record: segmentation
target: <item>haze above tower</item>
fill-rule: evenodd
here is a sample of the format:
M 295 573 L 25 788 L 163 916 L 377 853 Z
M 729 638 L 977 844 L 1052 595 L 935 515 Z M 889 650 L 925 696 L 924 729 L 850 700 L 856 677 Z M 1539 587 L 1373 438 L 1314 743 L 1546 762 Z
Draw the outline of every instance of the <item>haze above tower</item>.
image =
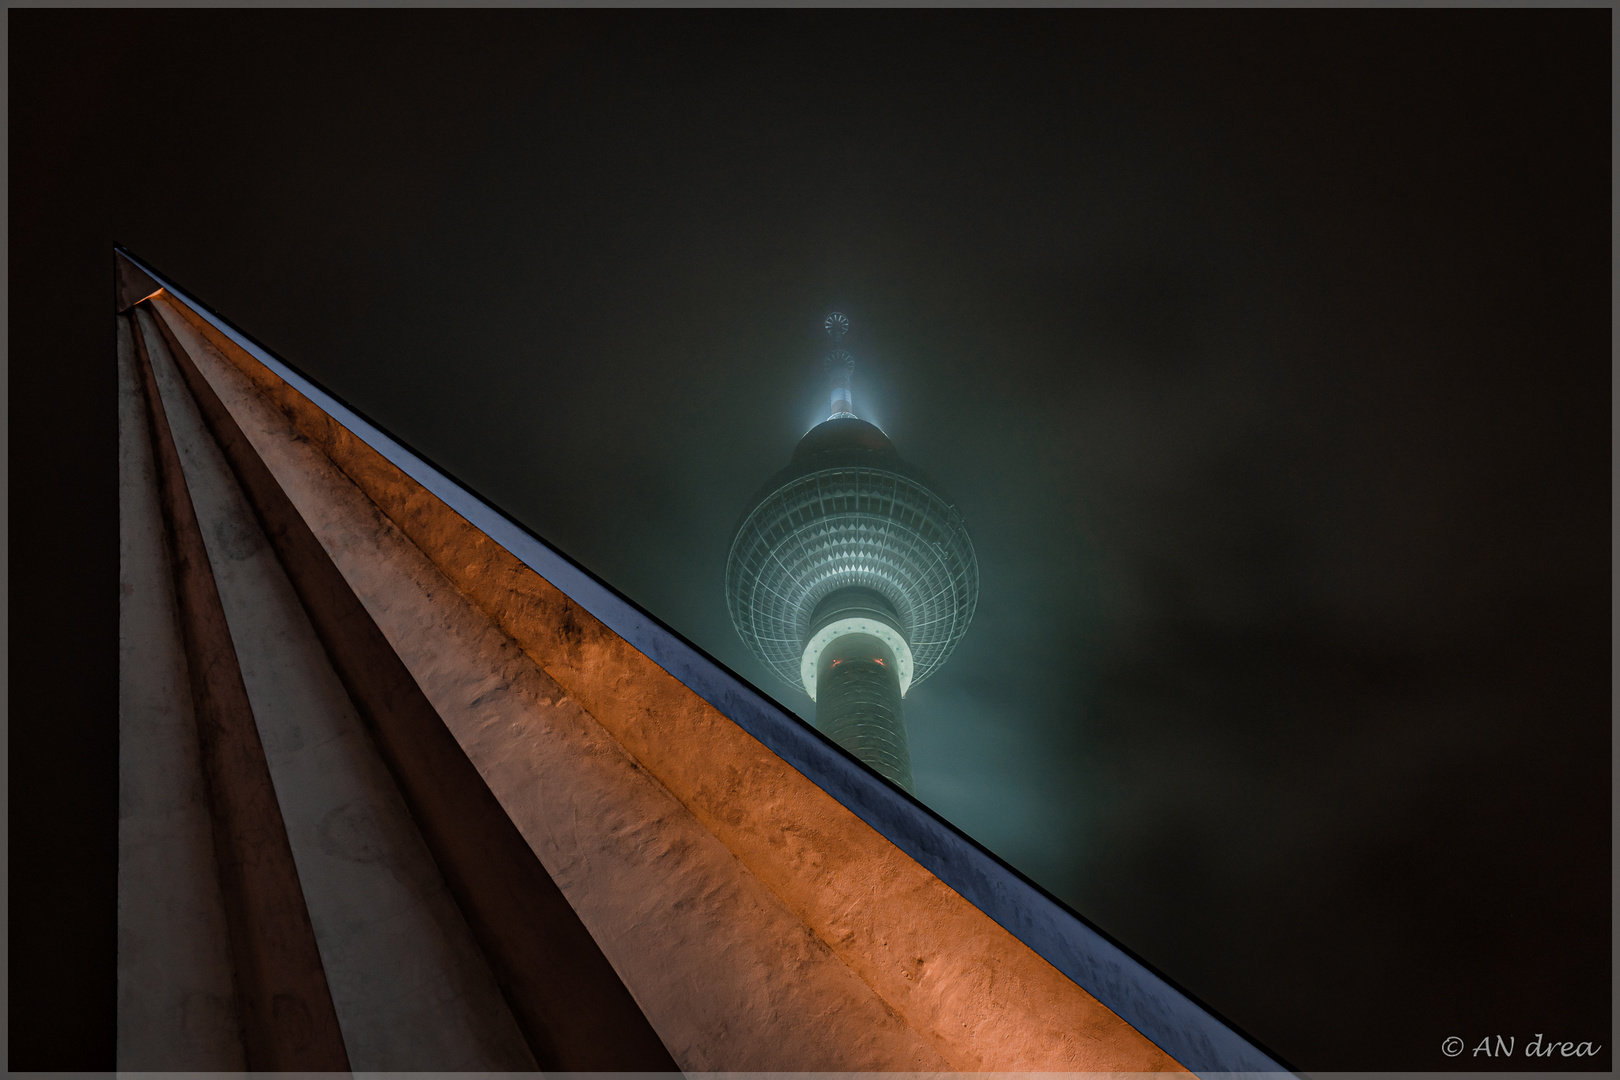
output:
M 855 413 L 853 386 L 855 359 L 842 343 L 851 326 L 846 316 L 833 311 L 824 324 L 831 344 L 825 360 L 830 385 L 829 416 L 803 436 L 787 466 L 765 483 L 746 511 L 732 543 L 726 574 L 727 603 L 735 628 L 753 653 L 787 683 L 806 692 L 816 703 L 816 727 L 878 772 L 909 791 L 913 788 L 902 702 L 909 689 L 937 670 L 964 636 L 977 603 L 977 559 L 961 516 L 917 471 L 901 459 L 887 435 Z

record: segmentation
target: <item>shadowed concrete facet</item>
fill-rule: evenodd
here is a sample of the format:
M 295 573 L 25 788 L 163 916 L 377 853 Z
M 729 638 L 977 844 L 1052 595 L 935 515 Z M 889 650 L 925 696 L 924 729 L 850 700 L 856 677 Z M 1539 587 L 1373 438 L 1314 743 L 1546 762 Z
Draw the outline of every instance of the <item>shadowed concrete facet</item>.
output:
M 137 309 L 187 478 L 276 789 L 351 1062 L 357 1069 L 533 1070 L 534 1062 L 403 804 L 217 446 L 210 438 L 146 310 Z
M 280 811 L 199 524 L 142 334 L 135 337 L 165 519 L 172 547 L 174 576 L 204 780 L 208 791 L 220 891 L 224 902 L 247 1065 L 253 1070 L 337 1070 L 349 1067 Z
M 152 453 L 128 321 L 120 316 L 117 323 L 120 445 L 120 723 L 118 995 L 118 1069 L 243 1070 L 245 1066 L 223 902 L 219 890 L 207 793 L 203 782 L 197 736 Z
M 240 452 L 246 444 L 210 389 L 199 403 L 195 368 L 184 354 L 176 357 L 148 302 L 133 311 L 133 334 L 121 337 L 127 372 L 133 343 L 145 387 L 126 406 L 145 404 L 160 455 L 165 507 L 157 537 L 174 536 L 185 645 L 202 738 L 201 771 L 220 872 L 196 868 L 182 884 L 198 892 L 221 892 L 248 1067 L 392 1070 L 674 1069 L 674 1063 L 566 901 L 334 567 L 324 585 L 347 599 L 348 607 L 315 603 L 329 635 L 338 652 L 351 682 L 367 691 L 367 718 L 397 722 L 416 700 L 414 748 L 394 737 L 383 760 L 286 570 L 290 565 L 309 591 L 312 565 L 285 544 L 289 533 L 308 526 L 285 515 L 264 532 L 266 505 L 253 506 L 216 438 Z M 126 1038 L 125 1057 L 162 1069 L 197 1060 L 180 1040 L 160 1030 L 152 1039 Z M 132 917 L 168 901 L 132 861 L 124 896 Z M 430 847 L 455 870 L 460 898 L 477 917 L 481 934 L 472 933 Z M 261 501 L 268 476 L 256 457 L 240 458 Z M 123 934 L 133 944 L 164 929 L 143 917 Z M 130 987 L 145 974 L 131 949 L 120 979 Z M 422 756 L 424 722 L 450 752 Z M 125 742 L 139 750 L 136 710 L 126 709 Z M 121 1019 L 128 1031 L 143 1013 L 131 995 Z M 390 767 L 407 767 L 411 801 L 396 784 Z M 433 844 L 425 838 L 408 802 L 425 814 Z M 468 780 L 488 804 L 469 809 Z M 376 674 L 397 674 L 378 696 Z M 130 676 L 130 695 L 147 690 L 142 678 Z M 199 405 L 214 408 L 212 431 Z M 552 1006 L 535 1014 L 537 995 Z M 183 696 L 165 706 L 181 712 Z
M 206 423 L 237 475 L 335 668 L 375 739 L 430 852 L 439 864 L 539 1065 L 549 1068 L 669 1071 L 675 1064 L 556 885 L 514 825 L 255 449 L 164 322 L 161 327 Z

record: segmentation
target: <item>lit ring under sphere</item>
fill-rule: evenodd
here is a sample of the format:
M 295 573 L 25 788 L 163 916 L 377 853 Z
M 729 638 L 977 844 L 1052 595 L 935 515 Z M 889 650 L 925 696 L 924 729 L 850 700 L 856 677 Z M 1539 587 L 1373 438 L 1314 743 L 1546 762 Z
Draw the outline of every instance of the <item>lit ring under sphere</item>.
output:
M 959 514 L 906 467 L 880 430 L 863 421 L 852 418 L 827 421 L 807 434 L 790 466 L 744 516 L 731 548 L 726 575 L 727 601 L 735 628 L 754 654 L 788 684 L 803 689 L 800 666 L 817 603 L 839 588 L 858 586 L 874 590 L 890 601 L 913 656 L 913 687 L 939 668 L 964 636 L 975 610 L 979 573 L 973 546 Z

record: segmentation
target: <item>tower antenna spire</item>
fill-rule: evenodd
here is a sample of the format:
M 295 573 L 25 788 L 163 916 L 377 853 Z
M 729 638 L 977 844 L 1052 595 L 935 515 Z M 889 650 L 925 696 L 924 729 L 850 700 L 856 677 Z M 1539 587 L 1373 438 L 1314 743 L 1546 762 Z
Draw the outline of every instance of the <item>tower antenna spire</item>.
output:
M 843 348 L 842 341 L 850 329 L 849 317 L 835 310 L 827 316 L 823 327 L 831 340 L 832 346 L 824 361 L 831 384 L 830 411 L 828 419 L 854 418 L 852 390 L 852 381 L 855 362 L 853 355 Z

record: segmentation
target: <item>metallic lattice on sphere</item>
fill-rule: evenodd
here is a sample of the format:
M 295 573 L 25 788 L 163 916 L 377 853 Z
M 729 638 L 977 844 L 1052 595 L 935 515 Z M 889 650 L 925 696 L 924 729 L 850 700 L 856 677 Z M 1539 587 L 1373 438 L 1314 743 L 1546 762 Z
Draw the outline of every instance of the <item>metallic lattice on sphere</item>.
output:
M 801 661 L 816 605 L 834 591 L 853 586 L 875 590 L 891 603 L 913 655 L 912 686 L 923 680 L 944 662 L 968 629 L 977 599 L 978 571 L 975 553 L 960 514 L 901 461 L 886 437 L 875 426 L 853 417 L 826 421 L 805 436 L 789 468 L 772 480 L 742 519 L 727 562 L 726 591 L 732 622 L 753 653 L 790 685 L 802 688 Z

